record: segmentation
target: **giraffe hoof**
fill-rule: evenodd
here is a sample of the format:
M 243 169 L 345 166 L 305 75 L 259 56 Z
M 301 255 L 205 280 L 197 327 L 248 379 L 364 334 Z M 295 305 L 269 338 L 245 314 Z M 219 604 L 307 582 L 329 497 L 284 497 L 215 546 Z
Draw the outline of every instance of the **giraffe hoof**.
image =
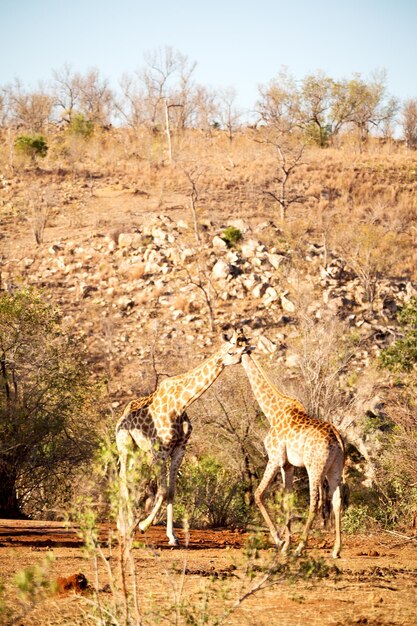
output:
M 304 546 L 305 545 L 300 544 L 296 549 L 294 552 L 294 554 L 296 557 L 300 557 L 302 553 Z
M 174 538 L 169 540 L 169 545 L 172 547 L 179 547 L 180 544 L 178 539 L 176 538 Z

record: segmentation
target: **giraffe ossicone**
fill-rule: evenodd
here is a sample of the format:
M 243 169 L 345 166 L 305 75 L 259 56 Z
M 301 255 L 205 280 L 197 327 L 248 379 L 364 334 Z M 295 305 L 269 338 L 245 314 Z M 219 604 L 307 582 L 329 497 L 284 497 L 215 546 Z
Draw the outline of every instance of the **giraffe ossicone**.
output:
M 158 467 L 158 489 L 154 506 L 150 512 L 138 525 L 141 531 L 145 531 L 154 521 L 163 503 L 167 502 L 167 535 L 170 545 L 178 545 L 178 540 L 173 529 L 173 505 L 177 473 L 184 456 L 187 443 L 192 431 L 192 426 L 185 410 L 213 384 L 225 367 L 239 363 L 243 355 L 248 349 L 248 342 L 241 332 L 234 331 L 230 338 L 225 337 L 219 350 L 197 367 L 183 374 L 164 379 L 149 396 L 129 402 L 116 426 L 116 442 L 119 456 L 120 470 L 120 502 L 118 522 L 119 531 L 124 534 L 136 527 L 134 509 L 128 484 L 129 458 L 130 449 L 137 447 L 141 450 L 151 452 L 153 461 Z
M 310 505 L 308 518 L 295 553 L 300 554 L 306 544 L 315 516 L 323 497 L 323 482 L 327 478 L 335 525 L 335 541 L 332 554 L 333 558 L 339 558 L 341 547 L 341 515 L 343 472 L 345 453 L 343 441 L 336 428 L 331 424 L 308 415 L 300 402 L 281 393 L 276 387 L 256 359 L 249 353 L 242 355 L 242 363 L 250 382 L 254 395 L 270 424 L 264 443 L 268 456 L 268 462 L 262 479 L 255 493 L 255 500 L 261 512 L 275 543 L 285 551 L 289 548 L 291 535 L 290 524 L 290 515 L 286 515 L 285 540 L 281 539 L 265 503 L 266 494 L 278 471 L 281 471 L 284 488 L 287 493 L 292 491 L 294 467 L 305 467 L 308 473 L 310 494 Z

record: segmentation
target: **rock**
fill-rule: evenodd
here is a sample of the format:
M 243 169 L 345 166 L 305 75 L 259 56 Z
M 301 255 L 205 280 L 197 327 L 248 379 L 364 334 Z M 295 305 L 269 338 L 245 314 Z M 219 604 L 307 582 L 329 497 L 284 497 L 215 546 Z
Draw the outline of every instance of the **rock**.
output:
M 272 341 L 268 338 L 263 335 L 259 337 L 257 344 L 257 348 L 264 353 L 270 355 L 268 354 L 273 354 L 277 349 L 277 345 Z
M 219 279 L 223 279 L 227 278 L 230 274 L 230 268 L 229 264 L 224 261 L 220 259 L 213 265 L 212 272 L 213 277 Z
M 92 293 L 98 291 L 98 289 L 96 286 L 88 285 L 84 285 L 82 286 L 81 287 L 81 294 L 82 298 L 86 298 L 87 297 Z
M 279 296 L 276 290 L 272 287 L 267 287 L 267 288 L 263 297 L 264 303 L 266 306 L 279 299 Z
M 299 355 L 290 353 L 286 355 L 286 359 L 285 359 L 287 367 L 291 368 L 295 368 L 298 366 L 299 360 Z
M 261 298 L 264 294 L 265 293 L 268 286 L 264 283 L 258 283 L 254 288 L 252 291 L 252 293 L 253 297 L 257 298 Z
M 295 305 L 288 299 L 287 299 L 285 295 L 282 295 L 281 298 L 281 305 L 283 310 L 287 312 L 291 313 L 295 311 Z
M 118 237 L 118 244 L 120 248 L 140 247 L 142 243 L 142 238 L 141 234 L 137 233 L 120 233 Z
M 226 257 L 227 261 L 232 264 L 237 264 L 241 262 L 242 260 L 239 253 L 233 250 L 231 250 L 227 253 Z
M 242 244 L 241 249 L 241 253 L 244 258 L 250 259 L 256 255 L 256 251 L 258 247 L 259 244 L 260 243 L 252 239 Z
M 223 240 L 220 236 L 216 235 L 213 239 L 212 241 L 212 245 L 215 250 L 227 250 L 228 247 L 226 241 Z
M 227 226 L 232 226 L 237 229 L 244 233 L 248 232 L 249 228 L 249 227 L 245 221 L 239 218 L 235 218 L 237 219 L 230 220 L 227 222 Z
M 283 261 L 284 261 L 285 257 L 284 255 L 269 253 L 266 254 L 266 255 L 269 262 L 274 268 L 274 269 L 278 269 Z
M 135 304 L 134 300 L 126 296 L 122 296 L 118 299 L 117 303 L 121 309 L 123 311 L 127 311 L 133 308 Z

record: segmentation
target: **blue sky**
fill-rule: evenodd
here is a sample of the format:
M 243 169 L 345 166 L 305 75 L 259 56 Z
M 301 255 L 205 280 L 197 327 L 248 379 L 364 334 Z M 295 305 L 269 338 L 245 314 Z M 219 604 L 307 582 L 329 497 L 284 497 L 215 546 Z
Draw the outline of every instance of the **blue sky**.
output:
M 197 0 L 69 0 L 0 0 L 0 86 L 19 77 L 26 86 L 35 87 L 40 80 L 49 81 L 53 69 L 60 69 L 66 62 L 76 71 L 83 72 L 94 66 L 116 86 L 122 73 L 131 72 L 144 65 L 144 53 L 169 45 L 197 63 L 194 79 L 209 87 L 232 86 L 236 89 L 240 106 L 253 109 L 258 93 L 258 85 L 268 83 L 284 65 L 298 79 L 320 68 L 333 78 L 349 77 L 356 71 L 368 78 L 373 70 L 384 68 L 387 72 L 387 83 L 390 93 L 400 98 L 417 97 L 417 0 L 228 0 L 212 0 L 202 3 Z

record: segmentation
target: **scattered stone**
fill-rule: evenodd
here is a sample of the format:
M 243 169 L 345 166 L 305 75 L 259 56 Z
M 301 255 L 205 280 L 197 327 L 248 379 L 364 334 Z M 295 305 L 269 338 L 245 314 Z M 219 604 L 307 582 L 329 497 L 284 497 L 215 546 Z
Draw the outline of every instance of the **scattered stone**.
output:
M 227 250 L 228 248 L 226 241 L 221 238 L 221 237 L 217 235 L 213 238 L 212 242 L 213 248 L 216 250 Z
M 212 274 L 214 278 L 221 279 L 225 279 L 231 274 L 230 265 L 221 259 L 219 259 L 214 265 L 212 269 Z
M 282 295 L 281 298 L 281 305 L 283 310 L 287 312 L 292 313 L 295 311 L 295 305 L 288 299 L 287 299 L 285 295 Z
M 264 335 L 261 335 L 258 340 L 257 344 L 257 348 L 264 353 L 269 355 L 275 353 L 277 349 L 277 345 L 271 340 Z

